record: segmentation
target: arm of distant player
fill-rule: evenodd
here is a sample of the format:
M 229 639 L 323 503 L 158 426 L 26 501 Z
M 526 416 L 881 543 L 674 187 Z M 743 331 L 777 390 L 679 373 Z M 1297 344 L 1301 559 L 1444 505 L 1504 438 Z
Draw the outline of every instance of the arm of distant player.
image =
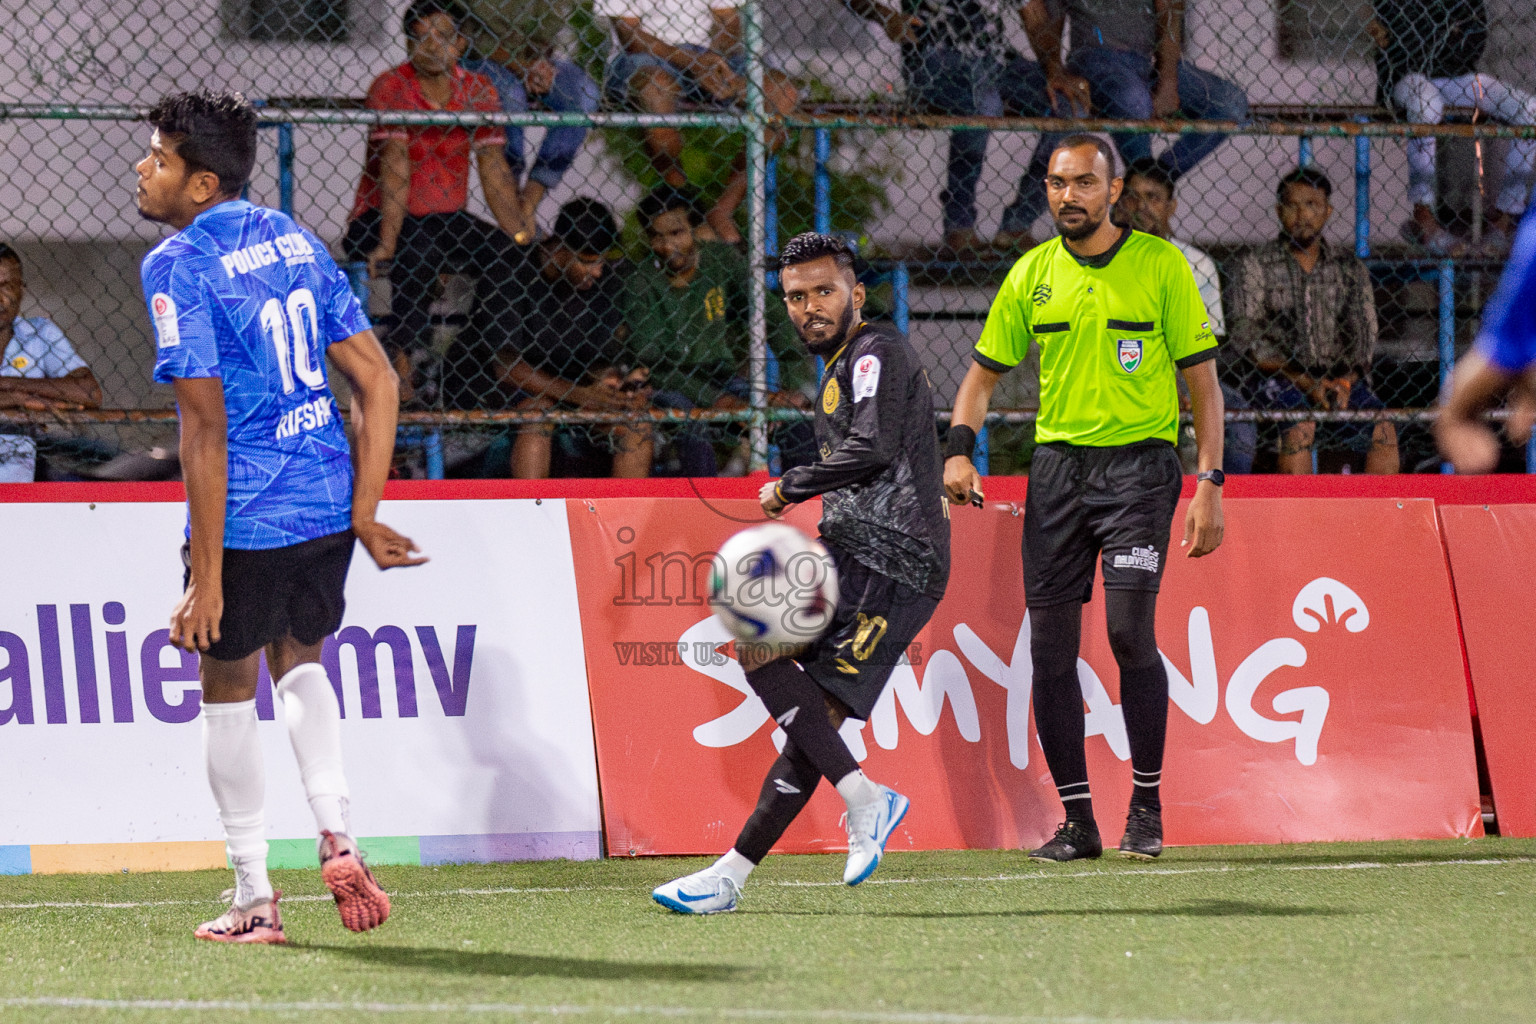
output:
M 957 392 L 951 418 L 951 430 L 956 426 L 965 426 L 979 433 L 984 425 L 991 398 L 1002 373 L 973 361 Z M 967 503 L 973 494 L 978 498 L 985 498 L 980 475 L 969 456 L 955 455 L 944 459 L 944 488 L 951 503 L 958 505 Z
M 411 555 L 419 550 L 413 541 L 374 519 L 393 456 L 399 401 L 399 379 L 372 330 L 367 330 L 330 345 L 327 353 L 347 379 L 352 389 L 351 418 L 355 436 L 354 447 L 355 477 L 353 490 L 352 529 L 380 569 L 421 564 L 429 559 Z
M 819 462 L 789 469 L 777 484 L 776 493 L 782 505 L 800 502 L 821 494 L 868 481 L 884 470 L 895 458 L 901 437 L 903 392 L 907 381 L 905 359 L 898 345 L 876 344 L 850 357 L 855 365 L 872 356 L 880 361 L 875 393 L 854 401 L 856 393 L 843 396 L 841 400 L 853 402 L 853 414 L 849 432 L 841 444 Z
M 1224 432 L 1224 401 L 1220 388 L 1214 359 L 1208 359 L 1182 370 L 1190 393 L 1196 437 L 1199 472 L 1220 469 L 1223 460 Z M 1182 546 L 1187 548 L 1187 557 L 1201 557 L 1216 550 L 1224 538 L 1224 522 L 1220 487 L 1208 480 L 1197 483 L 1196 492 L 1187 512 Z
M 1483 354 L 1474 349 L 1466 354 L 1456 366 L 1452 375 L 1450 393 L 1445 399 L 1435 426 L 1436 437 L 1441 451 L 1459 474 L 1480 474 L 1492 471 L 1498 463 L 1500 446 L 1497 437 L 1482 419 L 1482 414 L 1494 405 L 1510 388 L 1516 377 L 1489 362 Z M 1512 437 L 1530 432 L 1531 400 L 1529 387 L 1521 390 L 1510 426 L 1506 428 Z
M 180 421 L 180 459 L 187 496 L 190 522 L 190 581 L 171 616 L 169 642 L 189 651 L 202 651 L 219 640 L 222 611 L 222 568 L 227 492 L 227 418 L 222 377 L 176 378 L 173 380 Z

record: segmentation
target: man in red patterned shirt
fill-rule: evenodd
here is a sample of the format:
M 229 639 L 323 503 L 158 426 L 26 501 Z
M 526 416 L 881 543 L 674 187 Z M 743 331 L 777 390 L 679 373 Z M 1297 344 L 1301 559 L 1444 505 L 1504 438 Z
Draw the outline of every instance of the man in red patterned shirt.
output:
M 506 318 L 509 301 L 501 286 L 516 263 L 515 247 L 533 242 L 533 227 L 526 219 L 517 185 L 504 157 L 505 133 L 501 127 L 413 126 L 383 124 L 372 129 L 367 158 L 344 243 L 347 259 L 368 262 L 370 276 L 389 275 L 395 325 L 388 338 L 403 379 L 411 381 L 401 358 L 419 365 L 427 358 L 431 288 L 439 274 L 448 269 L 477 276 L 478 316 L 492 333 Z M 403 17 L 408 61 L 378 76 L 368 91 L 367 107 L 378 110 L 501 111 L 491 80 L 458 66 L 467 43 L 461 32 L 464 11 L 452 0 L 416 0 Z M 471 151 L 495 225 L 466 212 Z

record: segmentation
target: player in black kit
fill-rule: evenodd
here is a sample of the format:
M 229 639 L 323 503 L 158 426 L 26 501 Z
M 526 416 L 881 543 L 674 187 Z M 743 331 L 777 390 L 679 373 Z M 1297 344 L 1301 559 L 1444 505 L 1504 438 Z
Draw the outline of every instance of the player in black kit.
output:
M 708 868 L 657 888 L 652 897 L 670 910 L 698 914 L 733 910 L 747 877 L 805 806 L 822 778 L 830 779 L 847 804 L 849 853 L 843 881 L 855 886 L 876 870 L 888 837 L 908 808 L 907 798 L 865 776 L 837 731 L 846 718 L 867 719 L 901 656 L 935 611 L 948 580 L 950 525 L 935 425 L 933 387 L 907 340 L 893 328 L 860 320 L 865 291 L 855 278 L 852 250 L 836 236 L 805 233 L 788 241 L 779 262 L 787 311 L 802 341 L 826 362 L 814 420 L 819 459 L 765 485 L 760 496 L 764 512 L 775 517 L 791 504 L 822 495 L 821 539 L 831 553 L 839 578 L 839 603 L 829 630 L 799 654 L 762 662 L 743 656 L 748 681 L 788 737 L 765 780 L 757 806 L 730 851 Z

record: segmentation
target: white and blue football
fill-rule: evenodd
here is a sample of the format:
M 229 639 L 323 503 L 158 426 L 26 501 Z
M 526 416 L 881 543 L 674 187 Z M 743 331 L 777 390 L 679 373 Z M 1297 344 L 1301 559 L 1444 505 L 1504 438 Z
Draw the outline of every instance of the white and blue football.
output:
M 821 635 L 831 623 L 838 599 L 837 573 L 827 549 L 820 542 L 786 523 L 766 523 L 737 533 L 721 547 L 712 570 L 709 602 L 718 619 L 739 642 L 766 645 L 773 657 L 791 655 Z

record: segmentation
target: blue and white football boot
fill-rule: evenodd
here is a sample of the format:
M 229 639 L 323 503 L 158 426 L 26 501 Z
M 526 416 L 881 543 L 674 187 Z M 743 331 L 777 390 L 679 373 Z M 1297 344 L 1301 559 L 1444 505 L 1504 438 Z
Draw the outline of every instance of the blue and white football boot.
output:
M 844 883 L 854 887 L 869 877 L 879 865 L 889 836 L 908 811 L 910 802 L 908 798 L 885 786 L 879 784 L 880 797 L 873 803 L 847 811 L 848 857 L 844 875 Z
M 740 891 L 734 880 L 711 867 L 667 883 L 653 890 L 653 899 L 660 905 L 678 913 L 702 915 L 728 912 L 736 910 Z

